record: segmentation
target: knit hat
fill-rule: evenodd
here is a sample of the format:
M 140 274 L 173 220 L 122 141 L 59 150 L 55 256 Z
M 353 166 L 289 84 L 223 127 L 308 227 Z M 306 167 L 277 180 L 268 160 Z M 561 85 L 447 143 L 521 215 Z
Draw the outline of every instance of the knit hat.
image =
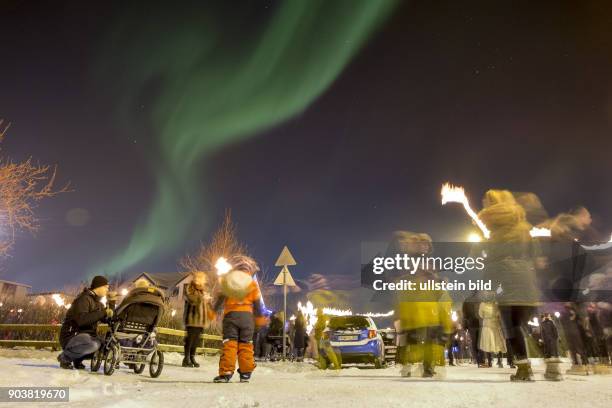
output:
M 92 281 L 90 288 L 92 290 L 109 284 L 108 279 L 103 276 L 95 276 Z
M 232 265 L 232 269 L 242 271 L 247 273 L 253 275 L 259 271 L 259 267 L 254 259 L 248 256 L 242 255 L 233 255 L 229 260 L 230 265 Z

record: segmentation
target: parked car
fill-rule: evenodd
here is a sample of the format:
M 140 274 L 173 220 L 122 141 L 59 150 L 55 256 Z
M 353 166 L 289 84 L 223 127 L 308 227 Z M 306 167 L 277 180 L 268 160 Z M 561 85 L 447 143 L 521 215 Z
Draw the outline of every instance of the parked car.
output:
M 396 340 L 397 335 L 396 334 L 396 330 L 391 328 L 387 328 L 389 329 L 384 329 L 378 330 L 383 340 L 385 349 L 385 359 L 387 364 L 395 362 L 396 358 L 397 349 Z
M 376 368 L 382 368 L 385 364 L 385 346 L 382 338 L 374 322 L 370 317 L 357 315 L 353 316 L 334 316 L 328 322 L 323 332 L 320 347 L 322 357 L 329 363 L 330 359 L 326 354 L 331 349 L 336 355 L 341 364 L 363 364 L 365 363 L 374 364 Z

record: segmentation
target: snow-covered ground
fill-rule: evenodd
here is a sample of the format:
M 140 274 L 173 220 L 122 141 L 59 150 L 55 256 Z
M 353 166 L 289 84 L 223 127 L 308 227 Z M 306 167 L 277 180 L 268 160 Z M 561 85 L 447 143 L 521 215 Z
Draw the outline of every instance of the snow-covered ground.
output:
M 97 407 L 251 407 L 382 407 L 414 406 L 435 408 L 448 407 L 584 407 L 612 407 L 612 376 L 566 376 L 565 381 L 557 383 L 544 381 L 542 376 L 543 366 L 535 366 L 537 381 L 533 383 L 511 383 L 508 376 L 513 370 L 506 368 L 479 369 L 472 366 L 448 367 L 446 379 L 400 378 L 397 368 L 389 368 L 380 370 L 352 368 L 335 371 L 321 371 L 309 364 L 285 363 L 260 363 L 251 382 L 247 384 L 239 384 L 236 377 L 231 384 L 215 384 L 211 381 L 217 370 L 217 359 L 199 357 L 202 366 L 198 369 L 180 368 L 181 355 L 174 353 L 165 353 L 166 363 L 161 377 L 153 379 L 148 376 L 148 369 L 140 376 L 123 367 L 111 376 L 83 371 L 60 369 L 55 359 L 56 353 L 45 351 L 0 349 L 0 386 L 70 386 L 70 406 Z M 37 406 L 41 404 L 19 403 L 16 407 Z M 52 405 L 59 406 L 68 404 L 57 403 Z M 9 405 L 1 402 L 0 407 Z

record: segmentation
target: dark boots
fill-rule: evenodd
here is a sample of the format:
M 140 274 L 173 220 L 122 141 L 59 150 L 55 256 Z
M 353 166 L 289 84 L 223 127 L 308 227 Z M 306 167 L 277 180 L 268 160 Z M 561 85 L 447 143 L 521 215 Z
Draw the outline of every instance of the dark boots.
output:
M 194 355 L 195 354 L 191 354 L 190 357 L 190 361 L 193 367 L 198 368 L 200 367 L 200 364 L 195 360 Z
M 60 367 L 63 369 L 73 369 L 72 362 L 72 361 L 65 356 L 64 355 L 63 353 L 62 353 L 58 355 L 57 359 L 60 364 Z
M 535 381 L 534 378 L 533 372 L 531 368 L 531 363 L 527 360 L 521 360 L 516 362 L 517 372 L 510 377 L 511 381 L 516 382 L 531 382 Z
M 228 375 L 220 375 L 214 378 L 212 382 L 219 383 L 229 383 L 232 377 L 232 373 Z M 238 370 L 240 381 L 242 383 L 244 383 L 249 382 L 252 373 L 243 373 Z
M 239 369 L 238 371 L 240 378 L 240 382 L 249 382 L 250 378 L 252 373 L 242 373 Z
M 77 369 L 86 369 L 86 367 L 83 363 L 83 360 L 74 360 L 73 363 L 74 368 Z
M 185 356 L 182 362 L 182 367 L 194 367 L 194 366 L 189 355 L 185 355 Z
M 231 379 L 232 375 L 219 375 L 213 379 L 213 382 L 218 383 L 228 383 Z

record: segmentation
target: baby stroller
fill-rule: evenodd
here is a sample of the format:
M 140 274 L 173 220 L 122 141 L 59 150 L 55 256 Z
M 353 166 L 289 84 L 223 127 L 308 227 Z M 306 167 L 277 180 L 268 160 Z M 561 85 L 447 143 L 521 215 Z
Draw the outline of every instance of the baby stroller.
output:
M 283 353 L 283 344 L 282 335 L 267 335 L 267 341 L 270 346 L 270 350 L 269 361 L 277 361 L 282 359 Z M 294 357 L 292 351 L 292 347 L 291 340 L 288 334 L 286 334 L 285 337 L 286 360 L 293 361 Z
M 114 317 L 109 323 L 109 329 L 99 350 L 92 358 L 91 365 L 91 370 L 96 373 L 104 362 L 104 375 L 112 375 L 122 362 L 138 374 L 144 371 L 147 360 L 149 360 L 149 372 L 151 377 L 155 378 L 159 376 L 163 370 L 164 358 L 163 353 L 157 349 L 157 343 L 155 329 L 164 311 L 163 295 L 161 291 L 155 288 L 134 288 L 125 298 L 117 309 Z

